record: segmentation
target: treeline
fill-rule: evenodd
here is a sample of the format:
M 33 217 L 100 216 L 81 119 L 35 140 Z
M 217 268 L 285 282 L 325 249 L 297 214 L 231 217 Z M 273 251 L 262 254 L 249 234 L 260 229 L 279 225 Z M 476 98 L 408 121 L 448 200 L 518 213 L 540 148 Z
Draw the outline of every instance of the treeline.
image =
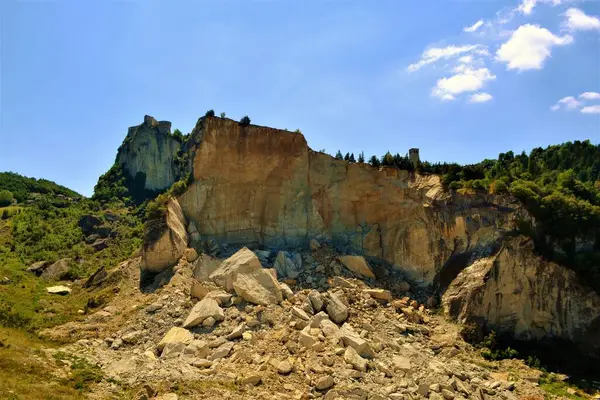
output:
M 20 203 L 28 199 L 32 193 L 49 194 L 57 195 L 61 194 L 68 197 L 77 198 L 83 197 L 81 195 L 72 190 L 45 179 L 38 179 L 26 177 L 12 172 L 0 172 L 0 190 L 9 191 L 16 200 Z

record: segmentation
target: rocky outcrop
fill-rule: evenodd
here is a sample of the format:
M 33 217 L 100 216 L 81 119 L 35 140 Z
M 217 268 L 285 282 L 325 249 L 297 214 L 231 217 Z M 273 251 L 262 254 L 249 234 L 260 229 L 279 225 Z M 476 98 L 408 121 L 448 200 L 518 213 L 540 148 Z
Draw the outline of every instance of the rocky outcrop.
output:
M 117 155 L 116 163 L 124 168 L 130 177 L 135 179 L 140 188 L 156 191 L 168 188 L 180 178 L 176 161 L 177 153 L 181 147 L 181 142 L 171 135 L 171 123 L 167 121 L 156 121 L 153 117 L 146 115 L 141 125 L 130 127 L 126 138 Z
M 508 226 L 514 210 L 494 203 L 498 198 L 452 197 L 443 190 L 438 176 L 423 176 L 392 168 L 375 169 L 367 164 L 344 162 L 322 153 L 312 151 L 301 134 L 255 126 L 243 126 L 232 120 L 217 118 L 202 118 L 191 135 L 197 144 L 193 161 L 193 182 L 179 200 L 186 217 L 193 222 L 199 235 L 221 244 L 266 246 L 279 249 L 301 247 L 308 248 L 311 238 L 324 238 L 344 253 L 365 255 L 382 259 L 403 269 L 417 280 L 430 283 L 437 273 L 454 254 L 486 248 L 499 237 L 503 228 Z
M 186 220 L 181 208 L 177 200 L 172 198 L 167 203 L 164 217 L 153 221 L 149 221 L 146 228 L 144 245 L 142 253 L 142 262 L 141 266 L 142 270 L 155 273 L 161 272 L 175 264 L 183 255 L 187 247 L 188 241 L 188 237 L 186 229 Z
M 511 333 L 515 338 L 524 340 L 562 338 L 585 344 L 600 354 L 600 338 L 599 334 L 600 314 L 600 296 L 580 283 L 574 272 L 554 263 L 545 261 L 533 252 L 533 245 L 530 240 L 521 237 L 505 241 L 500 251 L 494 256 L 478 259 L 460 273 L 450 285 L 443 296 L 443 306 L 446 314 L 463 322 L 472 321 L 483 322 L 490 328 L 503 333 Z

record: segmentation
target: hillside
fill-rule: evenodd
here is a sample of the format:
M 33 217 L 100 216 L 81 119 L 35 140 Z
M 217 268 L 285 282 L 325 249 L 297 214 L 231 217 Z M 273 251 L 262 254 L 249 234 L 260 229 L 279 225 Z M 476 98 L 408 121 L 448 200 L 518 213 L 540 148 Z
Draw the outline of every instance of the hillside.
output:
M 0 190 L 9 190 L 18 203 L 22 203 L 36 195 L 42 195 L 47 194 L 57 196 L 55 195 L 60 195 L 71 198 L 81 198 L 81 195 L 70 189 L 45 179 L 39 179 L 26 177 L 12 172 L 0 172 Z
M 5 173 L 0 190 L 14 190 L 18 201 L 0 222 L 0 398 L 134 398 L 139 399 L 254 398 L 397 399 L 404 398 L 504 400 L 551 398 L 589 399 L 600 387 L 587 377 L 598 375 L 600 307 L 598 292 L 600 204 L 598 179 L 599 147 L 588 142 L 567 143 L 516 156 L 510 152 L 474 165 L 432 164 L 389 153 L 380 158 L 332 156 L 311 150 L 302 134 L 208 115 L 200 119 L 189 136 L 171 132 L 170 123 L 146 116 L 142 124 L 130 128 L 111 169 L 98 180 L 93 198 L 87 199 L 51 182 Z M 62 296 L 47 290 L 58 286 Z

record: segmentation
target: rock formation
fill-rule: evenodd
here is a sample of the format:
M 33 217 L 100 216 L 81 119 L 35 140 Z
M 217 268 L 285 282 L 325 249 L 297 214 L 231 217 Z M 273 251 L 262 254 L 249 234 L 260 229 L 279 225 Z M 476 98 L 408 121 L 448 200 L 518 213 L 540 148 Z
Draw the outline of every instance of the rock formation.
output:
M 143 181 L 143 188 L 155 191 L 167 189 L 179 179 L 178 170 L 175 161 L 181 143 L 171 135 L 171 123 L 167 121 L 156 121 L 153 117 L 146 115 L 143 124 L 129 128 L 127 136 L 118 152 L 116 163 L 122 167 L 134 179 Z
M 261 261 L 271 254 L 278 254 L 273 263 L 281 278 L 294 278 L 308 268 L 289 251 L 300 248 L 316 250 L 324 243 L 343 255 L 363 255 L 367 261 L 359 266 L 344 262 L 348 268 L 361 269 L 363 278 L 378 279 L 382 264 L 401 272 L 413 282 L 397 281 L 404 291 L 418 291 L 420 287 L 435 287 L 443 295 L 447 314 L 462 320 L 484 319 L 488 327 L 513 334 L 518 338 L 558 337 L 599 344 L 592 331 L 598 329 L 598 295 L 579 286 L 573 273 L 555 264 L 545 263 L 535 256 L 531 246 L 518 251 L 505 239 L 506 233 L 513 230 L 515 220 L 531 218 L 516 201 L 508 197 L 489 195 L 461 195 L 444 191 L 438 176 L 419 174 L 393 168 L 375 168 L 363 163 L 350 163 L 310 149 L 302 134 L 239 123 L 225 118 L 206 117 L 200 119 L 186 143 L 180 146 L 191 161 L 187 166 L 193 177 L 185 192 L 170 202 L 165 219 L 154 222 L 159 229 L 151 229 L 144 246 L 144 269 L 159 272 L 174 265 L 183 254 L 188 244 L 207 254 L 232 255 L 231 250 L 245 246 L 255 250 Z M 161 134 L 153 119 L 147 119 L 144 125 L 131 131 L 117 159 L 137 160 L 125 164 L 130 172 L 141 172 L 151 177 L 158 168 L 158 183 L 152 180 L 152 188 L 166 187 L 177 175 L 166 173 L 172 166 L 171 150 L 166 151 L 165 159 L 153 158 L 154 150 L 145 153 L 131 144 L 137 136 L 151 129 Z M 197 270 L 193 293 L 198 298 L 205 296 L 207 287 L 202 281 L 216 269 L 207 263 Z M 268 280 L 270 291 L 277 285 L 264 273 L 240 284 L 236 289 L 239 296 L 255 296 L 245 289 Z M 417 322 L 420 316 L 407 304 L 402 306 L 403 311 Z M 254 300 L 259 304 L 278 303 L 285 292 L 267 300 Z M 229 285 L 220 284 L 228 290 L 234 288 L 232 279 Z M 320 270 L 341 265 L 319 265 Z M 372 292 L 373 297 L 390 295 Z M 202 257 L 196 261 L 199 265 L 205 261 Z
M 443 304 L 446 314 L 462 321 L 482 321 L 499 332 L 511 332 L 515 338 L 525 340 L 551 338 L 564 338 L 585 344 L 588 351 L 600 351 L 600 296 L 582 285 L 575 273 L 554 263 L 545 261 L 534 254 L 532 242 L 524 237 L 504 241 L 502 249 L 494 256 L 478 259 L 462 271 L 450 285 L 443 296 Z

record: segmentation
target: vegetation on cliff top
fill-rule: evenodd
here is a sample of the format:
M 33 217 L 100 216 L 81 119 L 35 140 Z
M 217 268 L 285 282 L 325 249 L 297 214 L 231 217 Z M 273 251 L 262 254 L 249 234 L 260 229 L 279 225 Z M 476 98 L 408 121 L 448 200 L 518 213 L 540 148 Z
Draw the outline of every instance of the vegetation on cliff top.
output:
M 0 172 L 0 190 L 4 190 L 9 191 L 19 204 L 20 203 L 24 202 L 37 194 L 46 194 L 61 195 L 72 198 L 78 198 L 82 197 L 81 195 L 72 190 L 45 179 L 38 179 L 26 177 L 12 172 Z

